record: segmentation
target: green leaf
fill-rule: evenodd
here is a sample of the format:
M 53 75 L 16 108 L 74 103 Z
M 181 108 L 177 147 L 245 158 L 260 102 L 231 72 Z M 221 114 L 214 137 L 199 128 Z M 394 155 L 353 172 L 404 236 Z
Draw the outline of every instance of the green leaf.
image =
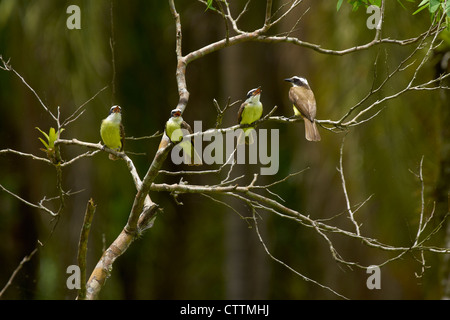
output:
M 369 4 L 368 0 L 349 0 L 349 1 L 352 5 L 353 6 L 352 10 L 355 11 L 357 11 L 361 5 L 362 7 L 363 5 L 368 6 Z
M 338 12 L 343 2 L 343 0 L 338 0 L 337 5 L 337 10 Z
M 39 128 L 38 127 L 34 127 L 41 132 L 46 138 L 48 140 L 49 140 L 49 136 L 43 131 Z
M 36 129 L 40 131 L 43 134 L 47 141 L 45 141 L 41 138 L 39 136 L 39 140 L 43 143 L 47 150 L 52 149 L 54 149 L 54 144 L 55 142 L 59 137 L 62 131 L 64 131 L 64 128 L 62 128 L 57 132 L 52 126 L 49 130 L 49 134 L 46 133 L 39 128 L 37 126 Z
M 49 140 L 55 140 L 56 138 L 56 132 L 54 128 L 52 126 L 49 131 Z
M 42 142 L 47 150 L 49 150 L 49 146 L 43 139 L 39 137 L 38 139 Z
M 211 9 L 213 9 L 212 3 L 213 5 L 213 0 L 207 0 L 207 6 L 206 10 Z
M 414 12 L 413 15 L 414 15 L 420 12 L 429 6 L 430 5 L 426 4 L 424 5 Z
M 369 1 L 371 5 L 375 5 L 376 6 L 381 7 L 381 0 L 371 0 Z
M 429 9 L 431 13 L 435 13 L 440 6 L 440 4 L 441 4 L 439 0 L 430 0 L 430 7 Z
M 54 146 L 54 142 L 56 141 L 57 137 L 55 130 L 52 126 L 49 131 L 49 137 L 48 141 L 50 148 L 53 148 Z

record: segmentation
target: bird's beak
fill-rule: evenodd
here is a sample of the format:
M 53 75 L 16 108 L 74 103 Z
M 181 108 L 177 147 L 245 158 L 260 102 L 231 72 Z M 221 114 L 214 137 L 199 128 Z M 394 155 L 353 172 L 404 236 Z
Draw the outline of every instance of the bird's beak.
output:
M 284 81 L 291 82 L 292 82 L 292 78 L 288 78 L 284 79 Z
M 261 87 L 259 87 L 253 92 L 253 96 L 255 96 L 261 93 L 262 92 Z
M 118 107 L 115 107 L 113 110 L 114 113 L 120 113 L 121 111 L 122 110 Z
M 177 117 L 181 116 L 181 110 L 179 109 L 173 109 L 171 112 L 171 116 L 173 117 Z

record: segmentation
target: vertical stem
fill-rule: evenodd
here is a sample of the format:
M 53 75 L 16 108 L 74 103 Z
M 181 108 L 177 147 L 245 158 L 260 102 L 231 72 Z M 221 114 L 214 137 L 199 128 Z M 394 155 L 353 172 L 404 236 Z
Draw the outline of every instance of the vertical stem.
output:
M 265 22 L 265 26 L 269 25 L 270 23 L 272 12 L 272 0 L 267 0 L 266 7 Z
M 115 45 L 114 24 L 113 7 L 113 1 L 111 0 L 110 13 L 110 19 L 111 33 L 110 42 L 112 69 L 112 78 L 111 82 L 112 88 L 112 95 L 111 104 L 115 104 L 115 96 L 116 92 L 115 87 L 116 70 L 115 65 L 115 53 L 114 49 Z
M 417 245 L 420 236 L 423 230 L 423 226 L 424 208 L 424 187 L 423 173 L 422 175 L 423 169 L 423 164 L 424 156 L 422 156 L 419 167 L 419 172 L 418 177 L 420 181 L 421 185 L 421 208 L 419 220 L 419 224 L 416 237 L 414 244 L 414 246 Z
M 91 225 L 96 208 L 96 206 L 91 198 L 88 202 L 80 235 L 78 247 L 78 254 L 77 258 L 78 262 L 78 265 L 80 269 L 80 277 L 81 287 L 78 295 L 78 299 L 83 300 L 86 298 L 86 258 L 88 238 L 90 230 Z
M 183 113 L 185 109 L 189 99 L 189 93 L 187 89 L 186 80 L 185 76 L 187 63 L 185 59 L 182 54 L 182 36 L 181 23 L 180 16 L 176 10 L 174 0 L 169 0 L 170 10 L 175 20 L 176 34 L 176 50 L 177 62 L 176 77 L 178 89 L 179 97 L 179 101 L 177 107 Z
M 339 173 L 340 173 L 342 186 L 346 202 L 350 220 L 351 220 L 354 225 L 356 230 L 356 234 L 359 236 L 360 235 L 360 231 L 358 223 L 355 221 L 354 217 L 354 213 L 351 208 L 351 205 L 347 190 L 344 172 L 343 165 L 343 151 L 345 139 L 345 135 L 344 137 L 341 146 L 340 151 L 339 170 L 338 168 Z

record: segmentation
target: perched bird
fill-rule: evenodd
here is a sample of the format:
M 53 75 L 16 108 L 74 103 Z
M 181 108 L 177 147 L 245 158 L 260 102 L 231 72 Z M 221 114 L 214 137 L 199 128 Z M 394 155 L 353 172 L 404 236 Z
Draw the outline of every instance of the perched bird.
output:
M 182 142 L 184 133 L 192 135 L 193 131 L 189 125 L 182 118 L 180 109 L 175 109 L 171 111 L 171 117 L 166 123 L 165 128 L 165 132 L 167 136 L 171 141 L 175 143 L 179 142 L 180 145 L 184 152 L 184 163 L 190 165 L 202 165 L 202 159 L 194 148 L 193 141 L 190 139 Z
M 101 124 L 100 133 L 102 139 L 105 146 L 109 148 L 117 151 L 122 152 L 124 147 L 124 139 L 125 137 L 124 128 L 122 124 L 122 120 L 121 107 L 117 105 L 111 107 L 109 114 L 107 118 L 103 119 Z M 116 160 L 118 159 L 114 154 L 109 154 L 109 158 L 112 160 Z
M 305 138 L 309 141 L 320 141 L 321 139 L 318 129 L 315 122 L 316 112 L 316 101 L 313 92 L 310 87 L 307 80 L 298 76 L 294 76 L 294 77 L 283 80 L 293 83 L 289 91 L 289 98 L 293 106 L 294 113 L 296 116 L 300 116 L 304 119 L 305 127 Z
M 250 124 L 260 119 L 263 111 L 263 106 L 260 100 L 261 88 L 260 87 L 250 90 L 247 94 L 246 101 L 242 103 L 242 104 L 238 112 L 238 124 Z M 253 144 L 253 138 L 251 132 L 255 129 L 252 127 L 243 128 L 243 133 L 238 137 L 237 144 L 243 144 L 247 136 L 249 140 L 249 144 Z

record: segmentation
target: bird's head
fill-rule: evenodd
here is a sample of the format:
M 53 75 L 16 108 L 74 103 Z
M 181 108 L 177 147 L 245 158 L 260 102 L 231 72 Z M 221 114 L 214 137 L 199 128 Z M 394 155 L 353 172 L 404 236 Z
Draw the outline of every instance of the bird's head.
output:
M 121 112 L 121 107 L 117 105 L 115 105 L 111 107 L 109 113 L 110 114 L 116 113 L 117 115 L 117 113 L 120 114 Z
M 121 107 L 117 105 L 115 105 L 110 108 L 110 109 L 107 119 L 116 123 L 120 124 L 122 120 Z
M 247 94 L 247 99 L 252 97 L 259 96 L 261 93 L 262 92 L 261 87 L 257 87 L 257 88 L 250 90 Z
M 304 78 L 296 76 L 294 76 L 291 78 L 284 79 L 285 81 L 290 82 L 294 85 L 292 86 L 303 86 L 309 88 L 309 84 L 307 80 Z
M 176 118 L 180 117 L 182 113 L 180 109 L 175 109 L 171 111 L 171 116 L 175 118 Z

